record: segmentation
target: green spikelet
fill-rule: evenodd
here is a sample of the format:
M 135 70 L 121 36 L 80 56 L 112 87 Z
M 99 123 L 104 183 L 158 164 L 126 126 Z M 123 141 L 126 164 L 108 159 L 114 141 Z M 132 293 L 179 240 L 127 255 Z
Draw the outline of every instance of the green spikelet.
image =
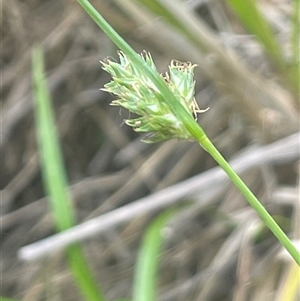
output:
M 180 120 L 176 116 L 159 91 L 150 79 L 143 74 L 138 67 L 133 64 L 123 52 L 119 52 L 120 63 L 114 62 L 109 59 L 102 63 L 104 70 L 111 74 L 113 80 L 106 84 L 102 90 L 106 91 L 117 96 L 117 99 L 112 101 L 111 105 L 124 107 L 133 113 L 141 117 L 125 120 L 126 124 L 132 127 L 135 131 L 149 133 L 149 134 L 143 141 L 149 143 L 154 143 L 174 138 L 181 139 L 193 139 L 193 138 Z M 183 63 L 173 60 L 169 68 L 169 72 L 163 77 L 170 89 L 186 110 L 196 119 L 197 113 L 205 111 L 200 110 L 194 97 L 195 82 L 193 76 L 195 66 L 190 63 Z M 152 59 L 150 53 L 144 52 L 141 56 L 149 67 L 160 76 Z

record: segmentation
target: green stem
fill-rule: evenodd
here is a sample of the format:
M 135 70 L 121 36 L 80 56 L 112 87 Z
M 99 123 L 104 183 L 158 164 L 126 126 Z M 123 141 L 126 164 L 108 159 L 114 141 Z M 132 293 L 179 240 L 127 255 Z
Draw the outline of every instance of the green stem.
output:
M 82 6 L 95 22 L 115 44 L 120 49 L 125 53 L 128 57 L 155 85 L 161 93 L 164 99 L 168 104 L 177 118 L 182 121 L 185 126 L 194 137 L 201 135 L 205 136 L 203 129 L 195 122 L 193 116 L 186 110 L 182 106 L 178 101 L 175 95 L 171 92 L 166 83 L 166 82 L 151 69 L 147 65 L 140 55 L 138 55 L 126 41 L 120 37 L 120 36 L 110 25 L 87 0 L 77 0 L 80 5 Z
M 196 121 L 194 120 L 192 115 L 188 112 L 183 107 L 168 87 L 164 80 L 151 70 L 144 61 L 131 47 L 125 40 L 121 38 L 118 34 L 87 0 L 77 0 L 78 2 L 92 18 L 95 22 L 107 35 L 129 58 L 140 70 L 144 72 L 160 91 L 165 101 L 170 107 L 179 120 L 181 120 L 191 134 L 207 152 L 209 152 L 212 156 L 224 170 L 242 193 L 251 205 L 257 212 L 266 224 L 299 265 L 300 265 L 300 253 L 259 201 L 234 171 L 210 141 L 207 137 L 204 131 Z
M 240 191 L 259 215 L 264 222 L 267 226 L 273 233 L 294 259 L 300 267 L 300 253 L 294 245 L 283 231 L 268 212 L 260 202 L 236 173 L 219 152 L 207 137 L 203 138 L 202 136 L 200 143 L 201 146 L 211 155 L 227 174 L 235 185 Z
M 294 13 L 292 21 L 293 25 L 292 40 L 292 60 L 291 69 L 288 75 L 289 75 L 288 80 L 292 81 L 292 87 L 296 93 L 296 97 L 300 100 L 299 95 L 300 97 L 300 31 L 300 0 L 294 0 L 293 9 L 293 13 Z M 296 105 L 299 105 L 299 101 L 298 104 Z
M 299 53 L 300 37 L 299 33 L 300 19 L 300 0 L 294 0 L 293 9 L 293 14 L 294 12 L 293 19 L 293 24 L 292 41 L 292 45 L 293 63 L 297 66 L 299 66 Z

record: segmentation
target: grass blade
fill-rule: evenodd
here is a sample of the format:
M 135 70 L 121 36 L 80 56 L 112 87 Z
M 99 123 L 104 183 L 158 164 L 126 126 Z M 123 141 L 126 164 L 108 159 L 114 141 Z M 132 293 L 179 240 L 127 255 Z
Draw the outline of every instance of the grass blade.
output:
M 300 17 L 300 0 L 294 0 L 294 5 L 293 9 L 294 13 L 293 18 L 292 41 L 292 61 L 291 66 L 287 64 L 286 60 L 283 55 L 281 48 L 273 32 L 268 23 L 263 16 L 254 0 L 248 1 L 228 0 L 228 2 L 237 15 L 250 32 L 256 36 L 256 37 L 264 47 L 266 51 L 277 65 L 291 90 L 295 93 L 296 97 L 298 97 L 300 92 L 299 77 L 300 79 L 299 62 L 299 43 L 300 39 L 299 35 Z
M 300 268 L 297 264 L 293 263 L 292 262 L 290 266 L 288 269 L 289 271 L 287 277 L 286 275 L 285 283 L 278 299 L 278 300 L 285 301 L 296 301 L 297 299 L 297 295 L 299 298 L 300 286 Z
M 300 0 L 294 0 L 294 4 L 293 11 L 294 12 L 293 19 L 293 25 L 292 40 L 292 44 L 293 62 L 294 64 L 299 66 L 300 44 L 300 32 L 299 34 L 300 26 Z
M 43 52 L 40 47 L 33 48 L 33 79 L 35 86 L 35 92 L 36 106 L 35 111 L 36 115 L 37 137 L 40 151 L 42 171 L 46 190 L 50 200 L 53 213 L 58 231 L 63 231 L 75 225 L 75 214 L 73 210 L 70 196 L 67 189 L 67 179 L 64 167 L 62 156 L 60 151 L 58 138 L 56 130 L 54 116 L 51 105 L 50 96 L 47 86 L 44 74 L 44 63 Z M 89 301 L 98 301 L 105 300 L 103 293 L 99 289 L 90 270 L 80 245 L 74 245 L 68 248 L 68 258 L 72 272 L 82 292 Z
M 160 215 L 151 223 L 146 232 L 140 250 L 135 272 L 134 288 L 133 297 L 133 301 L 151 301 L 156 300 L 157 288 L 156 290 L 157 284 L 158 272 L 159 256 L 161 253 L 161 249 L 164 237 L 162 232 L 165 225 L 168 220 L 175 215 L 175 210 L 173 209 L 165 212 Z
M 256 3 L 256 1 L 252 0 L 247 1 L 233 0 L 226 1 L 231 5 L 232 8 L 243 23 L 252 34 L 254 34 L 264 47 L 265 49 L 282 70 L 285 66 L 285 61 L 280 47 L 269 25 L 261 13 Z
M 293 13 L 294 11 L 293 20 L 292 45 L 292 64 L 290 74 L 290 78 L 296 88 L 296 92 L 299 97 L 300 93 L 300 0 L 294 0 L 294 2 Z
M 58 138 L 56 134 L 54 117 L 52 111 L 50 97 L 45 78 L 44 77 L 44 67 L 43 54 L 41 48 L 35 48 L 33 51 L 33 74 L 35 86 L 36 110 L 37 141 L 38 141 L 42 167 L 42 171 L 47 192 L 50 197 L 52 208 L 58 231 L 63 231 L 75 225 L 75 216 L 71 206 L 71 200 L 67 190 L 67 183 L 65 171 L 63 167 L 63 161 L 60 154 Z

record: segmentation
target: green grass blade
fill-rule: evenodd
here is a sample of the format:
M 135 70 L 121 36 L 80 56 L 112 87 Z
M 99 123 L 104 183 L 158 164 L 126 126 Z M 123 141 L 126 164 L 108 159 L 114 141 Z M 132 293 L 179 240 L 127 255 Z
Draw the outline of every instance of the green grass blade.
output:
M 294 12 L 293 19 L 293 23 L 292 42 L 293 64 L 297 65 L 299 68 L 299 63 L 300 57 L 299 59 L 300 53 L 300 0 L 294 0 L 294 4 L 293 11 Z
M 280 46 L 276 39 L 274 34 L 268 23 L 263 16 L 260 11 L 257 5 L 255 0 L 242 1 L 240 0 L 227 0 L 227 1 L 240 19 L 250 32 L 256 36 L 256 37 L 261 43 L 269 54 L 278 65 L 280 68 L 284 68 L 285 62 Z
M 293 20 L 292 45 L 292 62 L 291 67 L 289 71 L 289 78 L 295 88 L 295 91 L 299 101 L 300 89 L 300 0 L 294 0 L 293 14 Z
M 255 2 L 251 1 L 227 0 L 233 2 L 232 7 L 251 33 L 255 35 L 271 58 L 274 61 L 286 82 L 287 86 L 292 90 L 296 97 L 299 97 L 300 91 L 300 86 L 299 82 L 300 76 L 299 59 L 297 64 L 295 63 L 299 57 L 299 30 L 300 26 L 299 21 L 299 16 L 300 12 L 298 4 L 300 0 L 295 0 L 294 11 L 294 31 L 293 46 L 294 58 L 292 66 L 287 66 L 287 63 L 284 57 L 280 46 L 276 38 L 269 25 L 259 10 Z M 179 18 L 175 15 L 165 6 L 157 0 L 150 1 L 144 0 L 136 0 L 153 13 L 164 18 L 167 22 L 180 32 L 191 42 L 204 52 L 211 53 L 217 51 L 215 42 L 207 34 L 200 36 L 197 34 Z M 230 68 L 231 63 L 228 57 L 220 53 L 218 53 L 223 59 L 222 63 Z M 236 9 L 234 8 L 234 4 L 236 4 Z
M 185 32 L 185 29 L 180 20 L 165 8 L 166 7 L 159 2 L 160 1 L 155 0 L 151 1 L 145 0 L 136 0 L 139 2 L 143 5 L 147 7 L 148 10 L 159 16 L 161 16 L 165 18 L 169 24 L 170 24 L 178 29 L 183 32 Z
M 67 183 L 65 171 L 63 165 L 63 161 L 60 152 L 58 139 L 55 127 L 55 123 L 51 105 L 50 97 L 46 82 L 44 75 L 44 67 L 43 54 L 41 48 L 35 48 L 33 52 L 33 74 L 35 86 L 35 96 L 36 100 L 35 105 L 37 132 L 37 138 L 40 152 L 43 176 L 47 192 L 50 198 L 52 208 L 58 231 L 63 231 L 75 225 L 75 216 L 71 206 L 71 200 L 67 188 Z
M 18 299 L 11 298 L 0 296 L 0 301 L 22 301 Z
M 45 77 L 43 52 L 40 47 L 33 48 L 33 79 L 35 87 L 35 111 L 36 115 L 37 137 L 40 151 L 42 171 L 45 185 L 51 204 L 52 209 L 58 231 L 63 231 L 75 225 L 75 214 L 73 210 L 70 196 L 67 189 L 67 180 L 62 157 L 59 146 L 58 136 L 56 130 L 55 121 Z M 99 290 L 86 261 L 84 254 L 79 245 L 73 245 L 68 250 L 68 257 L 72 272 L 82 292 L 88 300 L 95 301 L 105 300 L 103 294 Z
M 100 290 L 98 285 L 90 269 L 84 253 L 82 248 L 78 243 L 69 247 L 67 251 L 68 255 L 69 264 L 71 268 L 73 274 L 81 290 L 83 295 L 85 294 L 86 300 L 95 301 L 105 301 L 106 299 L 104 293 Z
M 152 301 L 156 300 L 157 290 L 158 268 L 159 263 L 159 259 L 164 238 L 163 237 L 163 229 L 165 225 L 171 217 L 173 217 L 176 211 L 173 209 L 165 212 L 160 215 L 151 223 L 146 232 L 144 236 L 141 248 L 140 248 L 138 260 L 136 265 L 135 274 L 134 284 L 133 301 Z

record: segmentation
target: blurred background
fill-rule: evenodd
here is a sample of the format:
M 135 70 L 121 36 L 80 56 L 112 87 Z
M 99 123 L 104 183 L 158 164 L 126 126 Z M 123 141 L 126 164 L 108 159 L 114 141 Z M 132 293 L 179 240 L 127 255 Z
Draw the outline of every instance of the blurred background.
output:
M 288 283 L 290 264 L 288 258 L 279 255 L 281 248 L 278 242 L 266 228 L 242 196 L 224 176 L 219 179 L 214 168 L 217 164 L 197 143 L 172 140 L 154 145 L 141 143 L 142 136 L 122 123 L 130 114 L 123 109 L 109 106 L 113 96 L 100 90 L 111 78 L 102 70 L 99 61 L 109 57 L 118 60 L 117 49 L 75 0 L 1 0 L 1 103 L 2 109 L 1 166 L 1 295 L 22 300 L 84 300 L 78 289 L 66 264 L 63 252 L 55 252 L 46 258 L 24 263 L 17 255 L 21 247 L 55 234 L 55 226 L 43 185 L 37 147 L 32 86 L 31 53 L 33 44 L 41 43 L 45 51 L 47 78 L 55 114 L 70 190 L 78 224 L 134 202 L 142 204 L 144 197 L 153 202 L 167 190 L 168 204 L 161 203 L 147 212 L 138 212 L 130 221 L 118 222 L 112 227 L 84 240 L 82 244 L 97 281 L 105 292 L 108 300 L 131 297 L 134 268 L 142 236 L 150 221 L 170 203 L 193 202 L 192 207 L 174 220 L 166 230 L 164 250 L 161 256 L 159 279 L 159 300 L 169 301 L 182 300 L 281 300 Z M 171 60 L 188 61 L 198 65 L 195 71 L 196 99 L 201 109 L 211 108 L 198 116 L 198 121 L 227 160 L 235 159 L 236 167 L 245 181 L 288 235 L 299 240 L 299 161 L 299 138 L 292 135 L 299 130 L 299 92 L 298 79 L 292 73 L 294 66 L 293 38 L 295 27 L 292 22 L 295 8 L 294 2 L 287 0 L 259 0 L 258 5 L 280 50 L 267 44 L 246 26 L 228 1 L 200 0 L 174 1 L 92 0 L 92 4 L 137 52 L 149 51 L 160 72 L 165 73 Z M 291 301 L 298 297 L 293 295 Z

